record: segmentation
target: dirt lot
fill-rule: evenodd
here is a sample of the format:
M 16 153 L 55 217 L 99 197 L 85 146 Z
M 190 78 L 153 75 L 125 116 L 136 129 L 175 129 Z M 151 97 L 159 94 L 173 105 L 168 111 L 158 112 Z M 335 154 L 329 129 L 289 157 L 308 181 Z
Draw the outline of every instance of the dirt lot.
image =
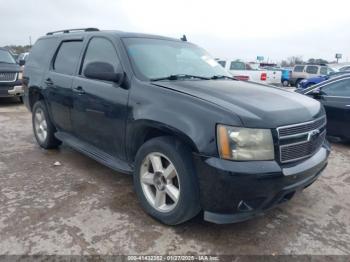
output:
M 32 133 L 30 115 L 23 106 L 12 100 L 0 100 L 0 254 L 182 254 L 186 253 L 207 254 L 350 254 L 350 145 L 334 144 L 328 167 L 321 178 L 312 186 L 289 202 L 251 221 L 230 225 L 217 225 L 204 222 L 198 217 L 187 223 L 176 227 L 163 226 L 145 214 L 140 207 L 133 191 L 132 177 L 117 173 L 63 145 L 59 150 L 47 151 L 40 149 L 35 142 Z M 57 161 L 61 162 L 59 166 L 53 165 Z

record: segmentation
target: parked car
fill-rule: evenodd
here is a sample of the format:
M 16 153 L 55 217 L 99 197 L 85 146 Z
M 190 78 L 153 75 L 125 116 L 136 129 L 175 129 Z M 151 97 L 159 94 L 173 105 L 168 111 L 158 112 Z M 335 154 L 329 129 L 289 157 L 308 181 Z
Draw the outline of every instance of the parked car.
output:
M 228 71 L 236 78 L 240 80 L 248 81 L 252 81 L 260 83 L 273 84 L 281 84 L 281 79 L 282 73 L 278 70 L 263 70 L 254 68 L 248 63 L 243 62 L 238 60 L 227 60 L 219 59 L 218 62 L 221 65 Z
M 24 66 L 29 55 L 29 52 L 27 52 L 23 53 L 19 54 L 19 55 L 16 61 L 17 61 L 17 62 L 20 66 Z
M 15 60 L 11 54 L 7 49 L 0 48 L 0 97 L 19 97 L 20 100 L 22 100 L 23 93 L 22 82 L 22 75 L 20 71 L 20 65 L 16 64 Z
M 345 74 L 328 80 L 304 90 L 298 90 L 297 92 L 310 96 L 319 101 L 325 108 L 327 116 L 327 131 L 328 135 L 340 138 L 346 140 L 350 140 L 350 74 Z
M 320 65 L 308 64 L 306 65 L 295 65 L 293 69 L 290 81 L 291 85 L 293 85 L 298 88 L 300 83 L 303 79 L 307 79 L 313 77 L 321 75 L 327 75 L 334 71 L 333 70 L 325 65 Z
M 305 79 L 301 81 L 300 82 L 298 88 L 300 88 L 302 89 L 310 87 L 314 85 L 322 82 L 326 80 L 338 77 L 345 74 L 349 74 L 350 72 L 333 72 L 328 75 L 322 75 Z
M 32 113 L 34 135 L 39 145 L 46 149 L 55 148 L 63 142 L 117 171 L 133 174 L 135 190 L 143 209 L 153 217 L 166 224 L 178 224 L 190 219 L 203 210 L 205 220 L 217 223 L 228 223 L 246 220 L 291 198 L 295 193 L 311 185 L 319 176 L 327 164 L 329 149 L 325 136 L 325 112 L 320 103 L 303 95 L 274 88 L 266 88 L 264 85 L 236 80 L 202 49 L 188 42 L 165 37 L 117 31 L 101 31 L 91 29 L 69 30 L 49 33 L 36 42 L 27 61 L 24 73 L 25 104 Z
M 348 66 L 344 66 L 338 69 L 340 73 L 341 72 L 349 72 L 350 70 L 350 65 L 346 65 Z
M 289 78 L 290 80 L 292 70 L 288 68 L 270 67 L 263 67 L 264 70 L 275 71 L 280 71 L 281 73 L 281 79 L 280 83 L 285 87 L 289 86 Z

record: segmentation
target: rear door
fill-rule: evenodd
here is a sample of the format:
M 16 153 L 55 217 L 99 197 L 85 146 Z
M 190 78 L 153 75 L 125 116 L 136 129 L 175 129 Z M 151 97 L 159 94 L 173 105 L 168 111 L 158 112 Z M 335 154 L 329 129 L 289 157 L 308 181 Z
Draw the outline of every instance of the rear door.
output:
M 326 110 L 328 123 L 327 128 L 329 135 L 344 137 L 350 137 L 350 78 L 345 78 L 331 83 L 327 86 L 321 87 L 320 97 L 320 101 L 324 106 Z
M 83 71 L 90 62 L 104 62 L 113 66 L 116 73 L 122 73 L 124 72 L 113 40 L 105 37 L 93 37 L 88 42 L 82 62 L 80 66 L 80 71 L 78 76 L 74 78 L 73 84 L 74 100 L 74 107 L 72 113 L 72 119 L 74 132 L 77 137 L 103 151 L 120 159 L 125 159 L 124 143 L 127 106 L 128 90 L 122 88 L 113 82 L 86 78 Z
M 59 130 L 67 132 L 72 132 L 71 116 L 71 112 L 73 105 L 73 95 L 71 87 L 72 87 L 73 75 L 75 74 L 82 50 L 83 44 L 82 40 L 70 40 L 61 42 L 55 55 L 51 66 L 45 77 L 44 82 L 47 91 L 49 108 L 50 108 L 52 120 L 54 121 L 55 125 Z

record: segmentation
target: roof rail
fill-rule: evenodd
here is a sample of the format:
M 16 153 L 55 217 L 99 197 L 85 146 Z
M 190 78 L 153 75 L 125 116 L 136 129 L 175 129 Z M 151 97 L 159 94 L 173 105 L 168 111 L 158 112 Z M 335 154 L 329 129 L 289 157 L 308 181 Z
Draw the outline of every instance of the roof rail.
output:
M 69 33 L 77 31 L 91 32 L 96 31 L 101 31 L 97 28 L 80 28 L 76 29 L 69 29 L 56 31 L 50 32 L 49 32 L 45 35 L 51 35 L 61 33 Z

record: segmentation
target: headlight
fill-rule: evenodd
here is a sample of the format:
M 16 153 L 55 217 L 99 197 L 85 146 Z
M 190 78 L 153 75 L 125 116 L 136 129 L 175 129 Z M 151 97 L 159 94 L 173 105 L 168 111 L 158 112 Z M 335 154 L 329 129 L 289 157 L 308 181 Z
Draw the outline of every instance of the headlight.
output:
M 23 74 L 24 73 L 20 72 L 18 74 L 18 80 L 22 80 L 23 76 Z
M 259 129 L 236 127 L 221 125 L 217 125 L 217 139 L 218 147 L 221 158 L 226 159 L 241 161 L 254 160 L 274 160 L 274 148 L 272 136 L 270 129 Z

